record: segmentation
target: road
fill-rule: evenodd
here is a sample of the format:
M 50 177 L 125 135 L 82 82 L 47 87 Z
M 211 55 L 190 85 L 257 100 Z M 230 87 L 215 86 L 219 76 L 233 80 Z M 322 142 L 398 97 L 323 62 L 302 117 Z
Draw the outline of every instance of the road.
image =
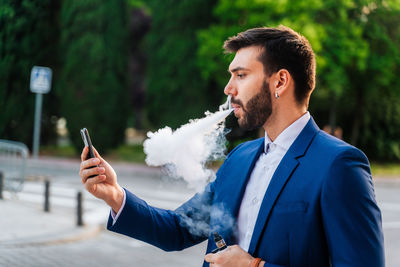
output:
M 177 266 L 201 266 L 205 250 L 205 243 L 180 252 L 165 252 L 142 242 L 119 235 L 104 230 L 95 235 L 73 241 L 63 242 L 42 245 L 20 246 L 0 248 L 0 266 L 109 266 L 113 265 L 122 266 L 164 266 L 168 267 Z M 42 158 L 41 160 L 29 160 L 28 166 L 30 181 L 26 182 L 23 192 L 17 195 L 18 199 L 34 205 L 43 205 L 43 179 L 51 179 L 51 206 L 52 210 L 66 209 L 73 214 L 76 204 L 76 193 L 83 190 L 78 173 L 79 161 L 59 160 Z M 185 183 L 164 176 L 159 170 L 137 165 L 111 162 L 117 173 L 120 184 L 147 201 L 150 204 L 163 208 L 174 209 L 194 194 L 193 190 L 187 189 Z M 375 182 L 376 196 L 383 215 L 383 223 L 385 238 L 386 266 L 400 266 L 400 202 L 400 179 L 383 179 L 377 178 Z M 89 194 L 84 192 L 85 222 L 93 224 L 99 223 L 104 225 L 107 218 L 108 209 L 103 202 L 96 199 Z

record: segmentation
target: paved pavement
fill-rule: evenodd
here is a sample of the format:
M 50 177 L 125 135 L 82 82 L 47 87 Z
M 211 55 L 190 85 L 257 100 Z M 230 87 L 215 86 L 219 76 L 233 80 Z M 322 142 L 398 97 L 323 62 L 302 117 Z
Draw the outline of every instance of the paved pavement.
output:
M 122 266 L 164 266 L 168 267 L 177 266 L 201 266 L 205 250 L 205 243 L 180 252 L 167 253 L 140 241 L 125 237 L 105 230 L 109 209 L 102 201 L 95 198 L 85 191 L 78 175 L 79 161 L 49 158 L 40 158 L 40 160 L 28 160 L 28 179 L 24 185 L 23 191 L 16 194 L 3 191 L 4 199 L 0 201 L 0 252 L 0 266 L 109 266 L 113 265 Z M 118 179 L 123 186 L 146 200 L 149 204 L 168 209 L 174 209 L 192 196 L 194 192 L 186 188 L 185 183 L 164 176 L 160 170 L 141 165 L 121 163 L 111 163 L 118 174 Z M 85 225 L 81 227 L 76 226 L 77 219 L 76 210 L 77 202 L 76 198 L 78 191 L 83 193 L 84 221 Z M 50 212 L 44 212 L 44 180 L 51 180 L 50 193 Z
M 40 160 L 28 160 L 28 180 L 25 184 L 22 192 L 15 194 L 4 192 L 4 199 L 0 201 L 0 266 L 145 266 L 201 266 L 205 249 L 205 243 L 196 246 L 180 252 L 166 252 L 139 241 L 104 230 L 109 210 L 105 204 L 84 191 L 78 175 L 79 161 L 49 158 L 40 158 Z M 194 192 L 188 189 L 182 181 L 176 181 L 163 176 L 159 169 L 151 168 L 141 165 L 118 163 L 111 163 L 118 174 L 120 183 L 153 205 L 163 208 L 173 209 L 189 198 Z M 386 178 L 380 178 L 375 180 L 377 198 L 383 214 L 387 266 L 400 266 L 400 197 L 400 179 Z M 76 227 L 76 193 L 83 190 L 84 198 L 84 219 L 85 225 L 81 227 Z M 51 212 L 43 212 L 44 179 L 51 179 Z

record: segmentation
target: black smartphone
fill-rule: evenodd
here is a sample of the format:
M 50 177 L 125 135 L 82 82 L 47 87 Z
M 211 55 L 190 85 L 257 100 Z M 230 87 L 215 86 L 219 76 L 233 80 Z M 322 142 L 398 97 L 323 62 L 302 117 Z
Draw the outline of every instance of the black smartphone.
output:
M 85 146 L 88 146 L 89 150 L 86 160 L 90 158 L 95 158 L 95 156 L 92 144 L 88 130 L 85 128 L 84 128 L 80 130 L 80 131 L 82 138 L 83 141 Z M 93 175 L 88 177 L 89 178 L 95 177 L 97 175 Z M 89 168 L 92 168 L 97 167 L 95 166 L 91 167 Z

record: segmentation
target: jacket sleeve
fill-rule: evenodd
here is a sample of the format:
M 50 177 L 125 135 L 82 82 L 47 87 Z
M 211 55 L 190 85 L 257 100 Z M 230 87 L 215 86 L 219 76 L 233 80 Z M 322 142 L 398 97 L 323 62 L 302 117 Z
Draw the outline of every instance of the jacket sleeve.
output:
M 326 178 L 321 191 L 321 201 L 322 217 L 332 264 L 334 266 L 372 266 L 377 267 L 384 266 L 384 255 L 383 236 L 381 214 L 376 202 L 373 184 L 368 161 L 365 155 L 360 151 L 354 148 L 339 153 L 336 157 Z
M 126 197 L 126 203 L 117 221 L 113 225 L 113 220 L 110 214 L 106 229 L 135 238 L 158 247 L 166 251 L 170 251 L 181 250 L 199 243 L 208 237 L 209 208 L 211 204 L 213 195 L 213 183 L 208 184 L 203 192 L 197 194 L 174 211 L 156 208 L 149 205 L 143 200 L 139 198 L 125 189 Z

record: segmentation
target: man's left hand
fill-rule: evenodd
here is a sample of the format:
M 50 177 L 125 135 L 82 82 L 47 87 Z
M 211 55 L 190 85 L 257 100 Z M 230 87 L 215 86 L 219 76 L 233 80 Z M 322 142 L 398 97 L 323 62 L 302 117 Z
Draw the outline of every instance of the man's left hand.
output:
M 224 250 L 214 254 L 210 253 L 205 256 L 205 261 L 210 263 L 210 267 L 250 267 L 251 263 L 254 258 L 249 254 L 237 245 L 232 245 L 234 246 L 229 246 Z

